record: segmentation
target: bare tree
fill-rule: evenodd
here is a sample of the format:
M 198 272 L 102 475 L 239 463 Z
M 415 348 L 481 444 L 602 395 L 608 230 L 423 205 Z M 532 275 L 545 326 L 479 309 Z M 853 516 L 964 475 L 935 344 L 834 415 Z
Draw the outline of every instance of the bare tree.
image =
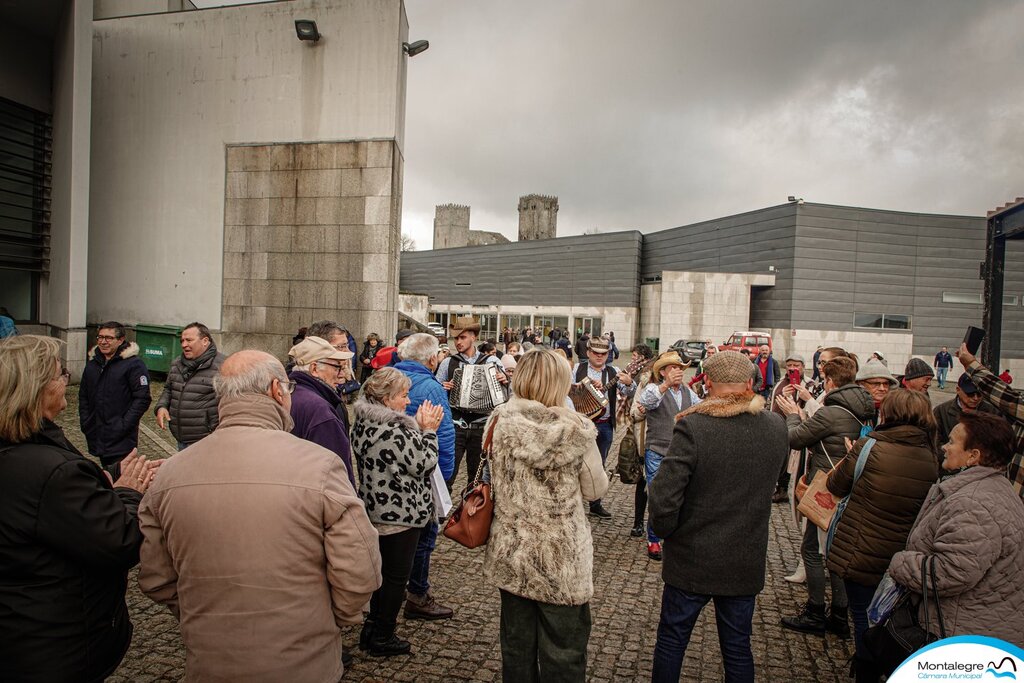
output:
M 416 251 L 416 245 L 415 241 L 412 237 L 407 234 L 403 233 L 401 236 L 401 241 L 400 250 L 404 252 Z

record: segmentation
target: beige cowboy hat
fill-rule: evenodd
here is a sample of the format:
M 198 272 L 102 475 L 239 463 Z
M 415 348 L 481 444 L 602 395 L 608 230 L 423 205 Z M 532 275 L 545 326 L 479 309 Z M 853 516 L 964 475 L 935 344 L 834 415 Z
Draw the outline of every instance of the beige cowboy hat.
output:
M 478 319 L 472 316 L 462 316 L 457 318 L 455 322 L 449 325 L 449 330 L 450 336 L 456 337 L 464 331 L 479 333 L 480 329 L 480 324 Z
M 667 367 L 672 365 L 676 365 L 682 368 L 689 367 L 690 363 L 688 360 L 683 360 L 677 352 L 672 350 L 662 353 L 657 359 L 652 367 L 652 380 L 658 380 L 662 379 L 661 375 L 661 371 Z

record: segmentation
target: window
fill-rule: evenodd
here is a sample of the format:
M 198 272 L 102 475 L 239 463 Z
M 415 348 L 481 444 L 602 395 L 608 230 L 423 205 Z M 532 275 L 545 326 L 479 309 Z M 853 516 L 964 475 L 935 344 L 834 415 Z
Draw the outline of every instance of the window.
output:
M 983 293 L 954 292 L 942 292 L 942 302 L 945 303 L 982 305 L 983 301 Z M 1004 295 L 1003 300 L 1004 306 L 1016 306 L 1018 303 L 1018 297 L 1014 295 Z
M 911 326 L 912 316 L 899 314 L 863 313 L 855 313 L 854 326 L 858 328 L 905 330 L 912 330 Z

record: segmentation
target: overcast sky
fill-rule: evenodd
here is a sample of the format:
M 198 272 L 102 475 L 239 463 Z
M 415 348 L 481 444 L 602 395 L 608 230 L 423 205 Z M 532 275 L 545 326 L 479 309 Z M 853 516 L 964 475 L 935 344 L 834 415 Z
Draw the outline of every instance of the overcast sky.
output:
M 639 2 L 581 0 L 496 2 L 492 0 L 406 0 L 411 40 L 429 39 L 431 49 L 409 61 L 402 229 L 423 249 L 431 246 L 434 205 L 451 202 L 471 205 L 471 227 L 517 236 L 517 197 L 532 192 L 559 196 L 558 235 L 631 229 L 647 232 L 782 203 L 792 194 L 814 202 L 926 212 L 980 215 L 1024 192 L 1024 95 L 1019 86 L 1024 67 L 1024 3 L 1020 0 L 650 0 Z

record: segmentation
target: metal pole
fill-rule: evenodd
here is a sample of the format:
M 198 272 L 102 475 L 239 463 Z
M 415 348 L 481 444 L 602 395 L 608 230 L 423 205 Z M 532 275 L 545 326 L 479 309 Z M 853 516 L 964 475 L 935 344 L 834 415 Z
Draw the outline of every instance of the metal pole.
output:
M 986 259 L 984 268 L 983 313 L 983 326 L 987 333 L 982 354 L 982 363 L 997 375 L 1000 371 L 1000 346 L 1001 338 L 1006 238 L 1003 232 L 1002 217 L 994 217 L 988 220 L 986 251 Z

